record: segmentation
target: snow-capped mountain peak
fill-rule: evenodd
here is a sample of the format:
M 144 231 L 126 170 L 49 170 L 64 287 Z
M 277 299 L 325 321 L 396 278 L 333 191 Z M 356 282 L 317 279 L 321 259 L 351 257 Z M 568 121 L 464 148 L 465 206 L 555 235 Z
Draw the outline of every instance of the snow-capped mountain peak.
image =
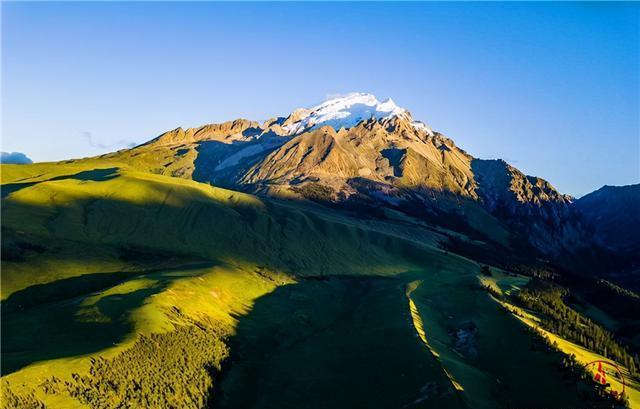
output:
M 363 120 L 373 118 L 377 120 L 383 120 L 395 117 L 405 117 L 410 119 L 410 113 L 405 109 L 400 107 L 390 98 L 380 102 L 374 95 L 366 93 L 351 93 L 344 96 L 332 98 L 312 108 L 295 110 L 283 127 L 288 134 L 293 135 L 316 127 L 328 125 L 336 129 L 353 127 Z M 431 129 L 421 122 L 413 121 L 413 126 L 417 129 L 432 133 Z

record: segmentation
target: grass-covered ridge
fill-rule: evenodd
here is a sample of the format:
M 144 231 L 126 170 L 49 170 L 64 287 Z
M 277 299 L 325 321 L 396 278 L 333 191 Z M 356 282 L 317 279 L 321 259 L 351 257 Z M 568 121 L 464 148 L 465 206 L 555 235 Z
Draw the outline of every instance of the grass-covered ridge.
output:
M 298 276 L 332 274 L 395 274 L 415 268 L 417 264 L 441 265 L 447 260 L 439 251 L 358 225 L 338 215 L 313 212 L 190 181 L 139 172 L 111 165 L 90 169 L 73 164 L 3 167 L 3 229 L 2 322 L 3 386 L 14 399 L 2 402 L 14 406 L 31 399 L 55 406 L 56 402 L 106 408 L 110 405 L 80 393 L 89 373 L 99 382 L 98 372 L 109 370 L 109 365 L 89 358 L 100 356 L 122 362 L 121 354 L 141 347 L 139 338 L 192 330 L 182 328 L 197 325 L 215 332 L 219 343 L 233 334 L 238 318 L 249 311 L 255 299 Z M 213 353 L 205 361 L 208 377 L 225 356 Z M 188 336 L 179 343 L 173 335 L 170 345 L 189 351 Z M 193 402 L 203 402 L 212 383 L 203 381 L 207 386 Z M 111 405 L 121 398 L 119 392 L 113 392 Z M 435 255 L 421 260 L 426 251 Z M 150 387 L 151 394 L 165 393 Z
M 581 398 L 564 386 L 552 360 L 529 350 L 530 337 L 518 320 L 504 311 L 477 285 L 478 263 L 438 248 L 439 234 L 397 221 L 357 219 L 333 210 L 291 202 L 270 200 L 186 180 L 137 171 L 124 164 L 96 162 L 2 166 L 2 386 L 4 407 L 200 407 L 207 405 L 226 407 L 259 407 L 316 402 L 316 407 L 497 407 L 578 407 Z M 549 396 L 531 390 L 525 377 L 511 376 L 515 372 L 545 374 L 544 389 L 559 391 Z
M 37 239 L 41 237 L 107 246 L 129 247 L 221 261 L 240 260 L 277 267 L 294 274 L 353 273 L 366 269 L 371 273 L 384 273 L 406 269 L 415 249 L 412 244 L 360 228 L 348 221 L 320 213 L 297 211 L 291 207 L 261 200 L 253 196 L 185 180 L 113 168 L 72 173 L 37 182 L 19 182 L 23 186 L 9 193 L 3 202 L 3 227 Z M 13 290 L 12 276 L 3 285 L 3 297 Z M 392 265 L 402 259 L 405 265 Z

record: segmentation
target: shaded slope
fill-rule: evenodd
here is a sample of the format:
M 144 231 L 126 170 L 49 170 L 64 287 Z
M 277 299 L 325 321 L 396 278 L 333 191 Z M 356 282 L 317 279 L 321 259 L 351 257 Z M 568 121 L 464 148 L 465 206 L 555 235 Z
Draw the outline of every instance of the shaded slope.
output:
M 232 341 L 232 360 L 220 388 L 216 408 L 279 408 L 292 407 L 322 408 L 423 407 L 430 405 L 451 408 L 465 407 L 460 397 L 456 395 L 438 362 L 417 340 L 410 324 L 401 282 L 394 279 L 377 279 L 334 277 L 325 280 L 306 280 L 297 284 L 282 287 L 257 301 L 251 313 L 240 321 L 237 334 Z
M 253 309 L 240 320 L 237 331 L 231 341 L 232 353 L 213 407 L 272 408 L 306 407 L 315 408 L 428 408 L 432 407 L 453 408 L 554 408 L 587 407 L 572 384 L 559 372 L 554 357 L 533 348 L 532 340 L 522 325 L 491 300 L 485 292 L 473 285 L 477 279 L 473 273 L 454 267 L 434 271 L 412 271 L 390 278 L 354 277 L 328 277 L 321 279 L 306 279 L 280 288 L 256 301 Z M 405 288 L 417 282 L 421 284 L 409 295 L 411 302 L 407 303 Z M 465 328 L 473 328 L 473 333 L 464 344 L 461 338 Z M 423 324 L 420 333 L 412 320 L 413 312 Z
M 530 242 L 543 253 L 555 255 L 570 254 L 577 250 L 595 245 L 579 214 L 571 205 L 571 198 L 558 192 L 546 181 L 540 178 L 525 175 L 502 160 L 485 160 L 473 159 L 472 168 L 478 184 L 477 191 L 485 208 L 525 236 L 529 237 Z
M 609 247 L 627 253 L 640 253 L 640 184 L 624 186 L 605 186 L 576 200 L 574 205 L 587 219 L 593 225 L 600 240 Z
M 284 405 L 298 402 L 306 387 L 316 388 L 327 404 L 354 402 L 414 402 L 417 407 L 435 402 L 458 407 L 458 400 L 451 397 L 445 370 L 464 388 L 463 397 L 474 407 L 480 402 L 507 407 L 515 399 L 490 385 L 478 386 L 475 378 L 466 378 L 455 371 L 457 365 L 516 387 L 522 379 L 503 379 L 506 369 L 463 356 L 450 361 L 435 361 L 414 331 L 405 295 L 405 282 L 420 280 L 440 298 L 433 310 L 419 288 L 412 296 L 423 318 L 426 336 L 441 357 L 458 355 L 447 333 L 463 320 L 489 320 L 480 326 L 488 346 L 482 359 L 504 361 L 503 348 L 494 347 L 491 324 L 504 329 L 496 334 L 515 334 L 519 329 L 516 322 L 487 310 L 490 299 L 478 297 L 472 283 L 479 268 L 476 263 L 426 244 L 440 235 L 417 227 L 354 219 L 323 208 L 270 200 L 185 180 L 136 171 L 103 161 L 105 168 L 81 167 L 79 163 L 2 169 L 5 182 L 27 184 L 4 196 L 2 225 L 22 252 L 11 261 L 3 261 L 3 320 L 11 329 L 3 333 L 3 356 L 10 353 L 13 373 L 2 378 L 2 386 L 18 397 L 9 402 L 25 402 L 31 396 L 56 408 L 83 404 L 97 409 L 152 401 L 163 407 L 178 400 L 188 407 L 198 407 L 207 400 L 207 391 L 221 379 L 219 371 L 230 346 L 245 343 L 243 359 L 255 352 L 275 357 L 265 382 L 275 388 L 302 370 L 308 378 L 292 378 L 295 386 L 273 400 Z M 249 374 L 235 385 L 243 400 L 245 388 L 253 388 L 254 370 L 263 370 L 248 362 Z M 321 392 L 343 376 L 342 394 L 329 397 Z M 324 370 L 315 372 L 294 357 L 312 357 Z M 320 349 L 326 347 L 345 359 L 323 360 Z M 536 355 L 526 356 L 527 368 L 535 370 L 540 361 Z M 384 372 L 371 382 L 344 375 L 369 376 L 372 371 Z M 190 263 L 204 260 L 214 265 L 193 270 Z M 310 279 L 336 274 L 342 276 L 337 282 Z M 184 374 L 198 373 L 197 383 L 186 383 Z M 157 269 L 157 264 L 181 263 L 178 267 Z M 394 375 L 406 373 L 413 378 L 400 382 Z M 540 398 L 540 407 L 550 407 L 553 401 Z M 378 395 L 369 394 L 372 383 L 381 389 Z M 528 354 L 524 343 L 512 353 Z M 184 359 L 158 361 L 170 354 Z M 109 272 L 118 272 L 117 281 L 110 282 Z M 567 391 L 566 402 L 579 399 Z M 137 384 L 132 383 L 127 374 L 134 374 Z M 252 347 L 272 345 L 268 350 Z M 160 345 L 163 353 L 152 351 Z

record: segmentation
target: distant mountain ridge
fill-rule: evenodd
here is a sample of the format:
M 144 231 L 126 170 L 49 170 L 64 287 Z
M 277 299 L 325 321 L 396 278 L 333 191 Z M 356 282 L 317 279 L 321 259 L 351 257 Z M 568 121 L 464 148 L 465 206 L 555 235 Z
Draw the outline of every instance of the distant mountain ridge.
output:
M 191 179 L 224 187 L 281 197 L 305 198 L 328 203 L 356 203 L 374 207 L 390 207 L 405 212 L 409 203 L 421 213 L 453 215 L 465 219 L 469 225 L 491 237 L 496 230 L 509 229 L 513 237 L 523 238 L 544 254 L 555 254 L 591 245 L 591 238 L 569 196 L 560 193 L 544 179 L 526 175 L 501 160 L 483 160 L 475 158 L 456 146 L 454 142 L 422 122 L 415 120 L 408 110 L 398 107 L 391 99 L 381 102 L 371 94 L 355 93 L 332 99 L 310 109 L 299 109 L 287 116 L 270 119 L 262 123 L 241 119 L 189 129 L 175 128 L 140 146 L 104 156 L 156 173 Z
M 640 184 L 622 186 L 605 186 L 576 200 L 575 205 L 595 228 L 598 238 L 606 245 L 618 251 L 629 253 L 640 254 Z

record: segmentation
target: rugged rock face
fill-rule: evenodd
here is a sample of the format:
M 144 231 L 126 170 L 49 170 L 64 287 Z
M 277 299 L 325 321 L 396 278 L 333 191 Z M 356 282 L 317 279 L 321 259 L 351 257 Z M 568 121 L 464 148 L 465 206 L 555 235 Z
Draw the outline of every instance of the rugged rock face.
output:
M 496 216 L 529 237 L 534 246 L 546 253 L 552 254 L 565 250 L 575 249 L 591 242 L 591 237 L 578 212 L 572 207 L 572 197 L 560 193 L 548 182 L 540 178 L 525 175 L 502 160 L 487 160 L 473 159 L 472 167 L 477 183 L 477 193 L 484 207 Z
M 457 147 L 452 140 L 434 131 L 424 123 L 414 120 L 408 110 L 399 107 L 391 100 L 380 102 L 370 94 L 351 94 L 345 97 L 336 98 L 309 109 L 298 109 L 288 116 L 271 119 L 262 124 L 242 119 L 184 130 L 180 128 L 167 132 L 139 147 L 107 155 L 154 172 L 189 178 L 222 186 L 279 196 L 297 196 L 319 201 L 340 202 L 362 200 L 374 205 L 392 206 L 403 212 L 411 206 L 413 216 L 437 212 L 453 213 L 481 230 L 489 223 L 496 225 L 488 230 L 507 227 L 517 235 L 526 236 L 531 243 L 544 253 L 553 254 L 584 245 L 590 241 L 568 196 L 560 194 L 545 180 L 525 175 L 502 160 L 478 160 Z
M 244 184 L 285 186 L 301 184 L 307 182 L 320 182 L 347 196 L 353 193 L 348 184 L 353 178 L 363 178 L 379 183 L 404 188 L 446 190 L 467 196 L 473 196 L 472 182 L 473 176 L 469 167 L 471 157 L 455 146 L 453 142 L 437 134 L 430 135 L 426 131 L 414 128 L 405 118 L 395 118 L 386 120 L 368 119 L 351 128 L 336 130 L 328 125 L 304 132 L 293 138 L 255 164 L 240 182 Z
M 243 119 L 237 119 L 237 120 L 225 122 L 220 124 L 211 124 L 196 128 L 189 128 L 185 130 L 180 127 L 170 131 L 166 132 L 144 145 L 165 146 L 187 144 L 206 141 L 234 141 L 245 140 L 257 134 L 261 131 L 260 125 L 256 122 Z

